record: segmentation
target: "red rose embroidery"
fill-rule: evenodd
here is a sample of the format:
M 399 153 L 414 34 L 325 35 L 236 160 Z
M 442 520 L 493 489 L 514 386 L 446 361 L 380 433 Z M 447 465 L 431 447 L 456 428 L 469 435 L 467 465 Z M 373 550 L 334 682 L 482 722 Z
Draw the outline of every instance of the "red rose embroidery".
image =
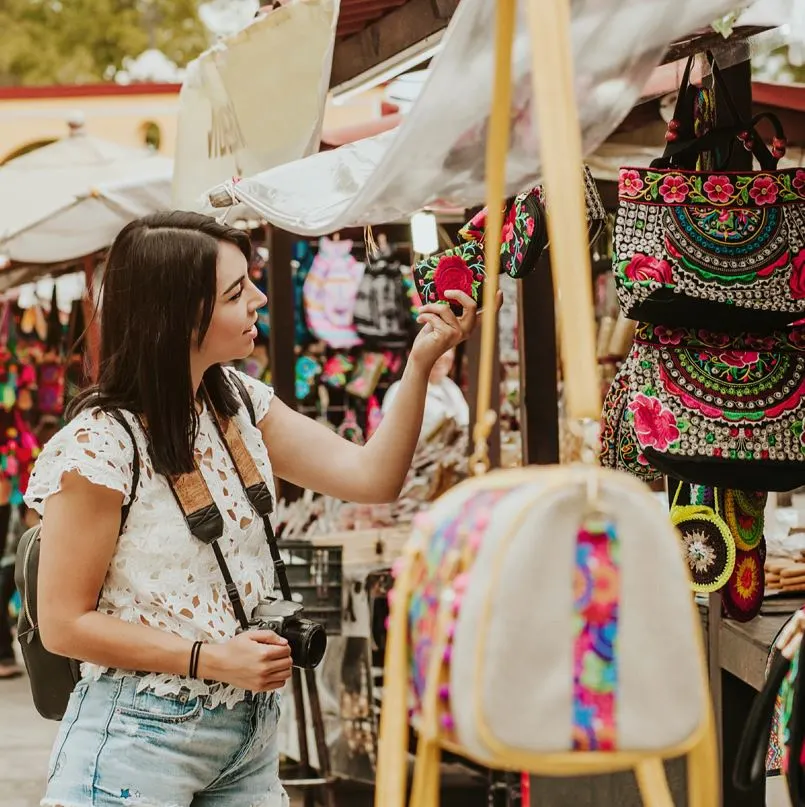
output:
M 634 196 L 638 194 L 644 186 L 643 181 L 640 176 L 639 171 L 631 169 L 621 169 L 619 179 L 619 194 L 627 196 Z
M 746 343 L 749 347 L 759 351 L 768 352 L 774 349 L 776 342 L 775 338 L 772 336 L 767 336 L 752 334 L 747 334 L 746 339 Z
M 792 269 L 789 283 L 792 299 L 801 299 L 805 298 L 805 250 L 801 250 L 794 257 L 792 261 Z
M 768 176 L 760 176 L 755 179 L 749 191 L 749 194 L 757 205 L 763 205 L 772 204 L 777 200 L 778 190 L 775 182 L 773 178 Z
M 805 186 L 805 170 L 801 169 L 798 169 L 792 182 L 793 187 L 798 191 L 802 191 Z
M 799 327 L 794 327 L 788 333 L 788 341 L 796 348 L 801 349 L 805 348 L 805 328 Z
M 649 281 L 653 280 L 666 284 L 671 284 L 673 279 L 671 266 L 667 261 L 642 254 L 636 253 L 624 271 L 627 279 L 635 281 Z
M 639 392 L 627 408 L 634 414 L 634 427 L 639 442 L 642 447 L 652 447 L 659 451 L 665 451 L 673 443 L 679 439 L 680 433 L 675 416 L 659 399 L 647 396 Z
M 514 230 L 516 219 L 516 206 L 512 205 L 506 217 L 502 231 L 502 244 L 508 244 L 513 240 L 514 234 Z
M 683 329 L 660 326 L 654 326 L 654 334 L 659 340 L 661 344 L 672 345 L 679 345 L 688 333 Z
M 680 175 L 668 175 L 663 181 L 659 188 L 659 192 L 663 199 L 667 203 L 684 203 L 687 197 L 689 191 L 687 183 L 684 177 Z
M 722 352 L 718 355 L 718 359 L 721 363 L 731 367 L 738 368 L 747 367 L 756 363 L 759 359 L 759 353 L 752 351 L 731 350 Z
M 728 176 L 722 175 L 713 175 L 708 178 L 703 185 L 703 189 L 709 200 L 715 203 L 727 203 L 730 199 L 734 191 L 734 186 L 730 181 Z
M 443 256 L 437 264 L 434 274 L 434 282 L 439 300 L 445 300 L 445 291 L 458 290 L 472 297 L 472 285 L 474 277 L 474 273 L 463 259 L 459 255 Z

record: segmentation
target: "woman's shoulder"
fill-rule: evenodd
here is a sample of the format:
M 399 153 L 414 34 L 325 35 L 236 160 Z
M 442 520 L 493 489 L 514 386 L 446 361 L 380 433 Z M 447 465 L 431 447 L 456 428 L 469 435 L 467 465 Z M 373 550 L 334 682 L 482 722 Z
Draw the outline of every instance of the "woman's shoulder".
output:
M 107 450 L 134 453 L 128 433 L 132 428 L 133 415 L 125 410 L 108 410 L 93 406 L 88 406 L 77 413 L 48 441 L 46 448 L 52 445 L 59 446 L 74 444 L 81 446 L 91 444 L 97 448 L 103 448 Z
M 127 502 L 131 494 L 135 446 L 125 427 L 114 413 L 89 406 L 78 413 L 58 432 L 48 441 L 37 459 L 29 481 L 25 499 L 29 506 L 41 513 L 45 499 L 60 490 L 63 475 L 74 470 L 91 483 L 120 491 Z M 132 415 L 120 413 L 130 425 Z
M 259 424 L 269 411 L 271 403 L 274 397 L 274 391 L 273 387 L 243 372 L 232 367 L 227 367 L 225 371 L 233 382 L 244 389 L 251 402 L 255 417 L 255 423 Z

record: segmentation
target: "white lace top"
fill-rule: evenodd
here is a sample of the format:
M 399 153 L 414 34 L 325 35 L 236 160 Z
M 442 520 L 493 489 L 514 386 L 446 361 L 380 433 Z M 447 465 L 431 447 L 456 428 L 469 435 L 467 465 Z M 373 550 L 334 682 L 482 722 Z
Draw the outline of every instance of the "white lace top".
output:
M 161 629 L 188 639 L 219 642 L 235 635 L 237 624 L 212 547 L 194 539 L 164 477 L 155 474 L 148 455 L 146 439 L 134 416 L 125 412 L 137 440 L 140 462 L 140 477 L 134 501 L 112 557 L 97 610 L 118 618 Z M 273 567 L 261 519 L 254 513 L 209 411 L 202 411 L 195 453 L 201 472 L 222 515 L 225 529 L 220 544 L 248 615 L 273 588 Z M 37 461 L 25 497 L 26 504 L 42 515 L 46 498 L 59 491 L 64 472 L 76 471 L 93 483 L 123 492 L 125 504 L 131 498 L 133 449 L 125 429 L 110 415 L 86 409 L 48 442 Z M 178 693 L 183 686 L 193 695 L 206 694 L 210 708 L 224 703 L 230 707 L 242 700 L 246 692 L 222 683 L 206 683 L 180 676 L 144 674 L 139 689 L 150 689 L 159 694 Z M 272 467 L 260 431 L 252 425 L 245 405 L 236 416 L 245 442 L 274 496 Z M 266 414 L 273 396 L 273 389 L 241 373 L 241 378 L 250 394 L 258 423 Z M 98 678 L 107 669 L 86 663 L 81 667 L 84 677 Z M 133 673 L 117 670 L 110 673 L 116 677 Z

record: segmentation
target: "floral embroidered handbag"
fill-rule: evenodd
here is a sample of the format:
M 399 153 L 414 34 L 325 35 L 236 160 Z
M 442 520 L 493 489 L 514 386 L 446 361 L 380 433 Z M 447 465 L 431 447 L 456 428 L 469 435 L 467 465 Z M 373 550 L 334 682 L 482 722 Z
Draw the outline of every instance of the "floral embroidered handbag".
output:
M 662 473 L 655 469 L 646 459 L 639 445 L 634 429 L 634 415 L 627 409 L 629 389 L 628 378 L 619 375 L 616 382 L 611 385 L 604 401 L 600 435 L 601 445 L 600 461 L 602 466 L 609 468 L 628 472 L 646 482 L 651 482 L 662 478 Z
M 630 352 L 613 384 L 628 384 L 628 402 L 621 410 L 633 429 L 642 455 L 656 470 L 694 484 L 742 490 L 754 489 L 762 478 L 765 490 L 789 490 L 805 484 L 805 327 L 762 334 L 729 334 L 640 323 Z
M 698 138 L 687 137 L 691 125 L 686 116 L 691 60 L 686 68 L 674 118 L 669 124 L 665 154 L 648 168 L 621 168 L 619 182 L 619 208 L 615 227 L 613 267 L 621 307 L 628 318 L 652 323 L 695 327 L 704 323 L 714 330 L 774 330 L 805 317 L 805 169 L 777 170 L 777 160 L 785 154 L 785 139 L 779 121 L 772 115 L 759 116 L 741 123 L 715 63 L 712 71 L 737 124 L 718 128 Z M 760 164 L 760 171 L 694 171 L 699 154 L 715 151 L 722 159 L 737 142 L 753 152 Z M 755 129 L 760 118 L 769 118 L 776 133 L 770 152 Z

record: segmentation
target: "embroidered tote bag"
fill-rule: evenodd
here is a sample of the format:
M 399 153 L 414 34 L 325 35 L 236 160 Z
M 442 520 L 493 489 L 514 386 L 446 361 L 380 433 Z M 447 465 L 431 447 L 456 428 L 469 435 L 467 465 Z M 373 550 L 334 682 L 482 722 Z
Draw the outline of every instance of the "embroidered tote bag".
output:
M 785 140 L 778 119 L 768 115 L 777 132 L 770 152 L 755 129 L 759 118 L 714 130 L 700 138 L 684 139 L 686 124 L 684 105 L 692 62 L 688 63 L 674 119 L 669 124 L 667 153 L 648 168 L 621 168 L 619 180 L 619 208 L 615 227 L 613 268 L 621 307 L 628 318 L 657 324 L 695 326 L 705 323 L 714 330 L 756 329 L 767 330 L 783 327 L 805 317 L 805 169 L 777 170 L 777 161 L 785 152 Z M 695 171 L 697 155 L 710 150 L 726 154 L 737 142 L 753 151 L 760 164 L 760 171 Z M 715 64 L 713 69 L 729 107 L 734 108 Z
M 760 478 L 766 490 L 790 490 L 805 483 L 805 328 L 796 328 L 764 334 L 730 334 L 641 323 L 637 328 L 632 349 L 612 385 L 628 384 L 628 403 L 620 408 L 622 418 L 634 432 L 642 457 L 656 470 L 694 484 L 745 490 L 755 489 Z M 605 454 L 606 465 L 613 467 L 613 460 Z
M 656 807 L 669 803 L 662 756 L 689 755 L 691 807 L 715 804 L 717 764 L 701 637 L 676 533 L 664 509 L 640 481 L 593 464 L 486 472 L 496 311 L 490 307 L 483 318 L 472 478 L 451 489 L 415 521 L 413 533 L 396 568 L 390 608 L 375 798 L 376 807 L 402 807 L 406 800 L 409 723 L 418 735 L 411 807 L 438 807 L 439 763 L 443 748 L 490 768 L 556 775 L 576 775 L 634 769 L 645 805 Z M 582 323 L 594 323 L 583 199 L 560 192 L 562 179 L 582 163 L 580 150 L 566 134 L 579 126 L 572 103 L 572 70 L 561 70 L 570 57 L 566 2 L 531 2 L 535 82 L 543 81 L 540 113 L 547 188 L 556 188 L 557 214 L 549 223 L 561 302 L 574 317 L 560 317 L 568 412 L 575 426 L 599 410 L 594 333 Z M 497 290 L 503 188 L 510 60 L 499 55 L 491 120 L 485 293 L 492 298 Z M 497 48 L 504 56 L 511 47 L 517 0 L 500 0 L 496 5 Z M 563 137 L 545 137 L 555 128 Z M 595 440 L 586 440 L 586 456 Z

